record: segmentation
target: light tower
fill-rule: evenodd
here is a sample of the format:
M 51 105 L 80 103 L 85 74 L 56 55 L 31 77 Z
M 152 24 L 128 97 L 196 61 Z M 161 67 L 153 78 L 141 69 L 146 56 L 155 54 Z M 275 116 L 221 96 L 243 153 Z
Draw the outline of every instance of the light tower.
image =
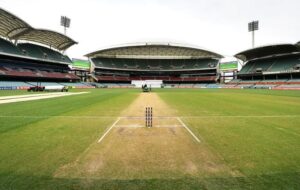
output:
M 249 23 L 248 24 L 248 31 L 251 32 L 252 32 L 252 48 L 256 47 L 255 46 L 255 31 L 259 29 L 259 21 L 253 21 Z
M 64 35 L 66 35 L 66 32 L 67 28 L 71 27 L 70 26 L 70 22 L 71 22 L 70 18 L 69 18 L 65 16 L 61 16 L 61 26 L 65 27 L 64 28 Z

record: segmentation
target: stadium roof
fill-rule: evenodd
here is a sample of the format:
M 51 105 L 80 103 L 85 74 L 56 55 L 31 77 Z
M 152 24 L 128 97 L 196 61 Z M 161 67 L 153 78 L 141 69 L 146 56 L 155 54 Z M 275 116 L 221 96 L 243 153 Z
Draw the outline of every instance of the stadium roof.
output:
M 224 57 L 219 54 L 200 48 L 188 45 L 165 43 L 136 43 L 134 44 L 127 44 L 108 48 L 102 49 L 88 54 L 85 56 L 92 58 L 123 58 L 146 59 L 186 59 L 207 58 L 214 58 L 219 59 Z
M 235 55 L 235 57 L 240 59 L 244 61 L 247 61 L 255 59 L 273 56 L 280 55 L 296 53 L 300 53 L 300 48 L 293 44 L 277 44 L 273 45 L 263 46 L 247 50 L 246 50 Z
M 47 30 L 41 29 L 32 29 L 34 30 L 30 30 L 22 35 L 18 37 L 18 40 L 23 40 L 35 42 L 50 46 L 51 47 L 52 47 L 59 50 L 64 50 L 77 43 L 70 38 L 66 36 L 61 34 L 54 31 Z
M 8 38 L 12 40 L 23 40 L 30 41 L 46 45 L 59 50 L 64 50 L 75 44 L 77 44 L 77 42 L 66 36 L 57 32 L 41 29 L 36 29 L 34 28 L 24 21 L 16 16 L 1 8 L 0 9 L 0 35 L 6 38 Z

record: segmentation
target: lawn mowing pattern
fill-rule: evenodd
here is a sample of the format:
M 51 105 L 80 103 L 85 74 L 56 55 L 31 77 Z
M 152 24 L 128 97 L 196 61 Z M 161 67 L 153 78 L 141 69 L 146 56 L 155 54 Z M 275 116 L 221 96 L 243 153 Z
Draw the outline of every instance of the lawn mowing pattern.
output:
M 166 120 L 158 121 L 163 116 L 173 116 L 174 112 L 159 97 L 156 93 L 141 93 L 130 106 L 121 112 L 129 117 L 136 116 L 144 118 L 145 107 L 149 106 L 153 108 L 153 112 L 156 117 L 152 128 L 146 128 L 144 124 L 144 119 L 140 120 L 124 120 L 124 118 L 118 119 L 115 126 L 100 143 L 96 142 L 93 144 L 81 155 L 75 161 L 60 168 L 55 174 L 56 177 L 63 178 L 81 178 L 89 184 L 90 178 L 105 179 L 116 179 L 125 180 L 158 178 L 159 179 L 168 179 L 192 177 L 196 178 L 203 177 L 228 176 L 238 176 L 238 173 L 229 169 L 221 160 L 204 145 L 196 141 L 180 123 L 178 120 Z M 169 127 L 158 127 L 164 123 Z M 135 127 L 138 124 L 144 127 Z
M 62 97 L 55 99 L 40 100 L 27 102 L 23 102 L 1 105 L 0 116 L 6 116 L 0 118 L 0 189 L 29 189 L 28 186 L 34 189 L 36 185 L 45 183 L 39 179 L 50 178 L 59 167 L 74 160 L 81 153 L 93 142 L 98 138 L 113 121 L 118 114 L 135 98 L 136 93 L 122 90 L 90 90 L 92 93 L 70 97 Z M 25 116 L 29 116 L 26 118 L 11 118 L 8 116 Z M 23 175 L 32 179 L 31 180 L 22 181 Z M 95 118 L 84 118 L 82 117 L 92 114 Z M 109 118 L 95 117 L 109 115 Z M 64 118 L 63 116 L 75 116 L 72 118 Z M 63 117 L 51 117 L 53 116 L 61 116 Z M 34 116 L 42 116 L 40 118 Z
M 239 171 L 246 176 L 242 179 L 250 184 L 247 188 L 268 189 L 300 189 L 300 98 L 300 91 L 244 90 L 190 90 L 178 90 L 174 94 L 172 90 L 160 91 L 160 96 L 183 116 L 183 120 L 193 131 L 197 135 L 201 136 L 205 143 L 213 150 L 220 155 L 231 168 Z M 233 183 L 232 188 L 238 185 Z M 288 114 L 291 117 L 283 117 Z M 264 116 L 275 116 L 273 117 L 262 117 Z
M 136 98 L 139 91 L 110 89 L 101 90 L 95 89 L 89 94 L 72 97 L 66 97 L 49 100 L 44 100 L 18 103 L 0 106 L 0 115 L 9 117 L 0 118 L 0 189 L 119 189 L 236 189 L 299 189 L 300 141 L 298 136 L 299 132 L 300 120 L 296 116 L 300 114 L 300 92 L 294 91 L 246 90 L 195 89 L 191 90 L 171 89 L 155 90 L 166 103 L 176 111 L 177 116 L 187 116 L 181 118 L 195 134 L 204 138 L 202 144 L 221 157 L 224 163 L 233 170 L 237 170 L 244 175 L 235 177 L 229 176 L 166 178 L 158 175 L 150 179 L 100 179 L 91 177 L 87 179 L 77 178 L 58 178 L 53 176 L 57 169 L 73 161 L 101 136 L 107 127 L 113 123 L 119 116 L 127 113 L 119 113 Z M 237 116 L 255 116 L 294 115 L 295 117 L 262 118 L 236 117 Z M 13 118 L 8 116 L 25 116 L 29 118 Z M 202 116 L 196 119 L 189 116 Z M 52 116 L 70 116 L 65 118 Z M 101 117 L 92 119 L 88 116 Z M 218 117 L 220 116 L 234 116 L 232 117 Z M 105 119 L 101 116 L 110 116 Z M 29 116 L 41 116 L 35 118 Z M 71 116 L 79 116 L 77 119 Z

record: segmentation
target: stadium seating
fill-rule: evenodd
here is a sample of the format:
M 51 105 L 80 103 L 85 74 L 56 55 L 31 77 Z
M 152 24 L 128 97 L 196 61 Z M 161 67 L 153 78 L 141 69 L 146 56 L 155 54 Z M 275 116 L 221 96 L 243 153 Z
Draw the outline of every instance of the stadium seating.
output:
M 97 77 L 98 81 L 123 81 L 142 80 L 154 80 L 173 81 L 179 81 L 177 82 L 184 81 L 188 82 L 197 81 L 214 81 L 216 80 L 216 76 L 209 76 L 187 77 L 183 77 L 165 76 L 134 76 L 130 77 L 126 76 L 116 76 L 112 75 L 108 76 L 104 75 L 98 76 L 96 74 L 96 79 Z
M 300 84 L 300 79 L 291 79 L 286 82 L 289 84 Z
M 147 59 L 149 60 L 143 59 L 123 59 L 103 58 L 96 58 L 92 59 L 93 63 L 98 67 L 104 68 L 117 69 L 140 70 L 186 70 L 209 69 L 216 69 L 216 67 L 218 63 L 218 61 L 213 59 L 180 59 L 176 60 L 176 59 L 172 60 L 164 59 L 159 60 L 157 59 Z
M 298 59 L 292 58 L 288 58 L 290 57 L 286 58 L 285 57 L 283 58 L 278 58 L 275 62 L 271 69 L 269 70 L 272 72 L 277 72 L 284 71 L 289 72 L 287 71 L 292 71 L 294 66 L 298 64 L 300 64 L 300 60 Z
M 11 54 L 20 55 L 22 54 L 20 50 L 15 45 L 8 41 L 3 39 L 0 36 L 0 52 L 7 53 Z
M 289 89 L 300 90 L 300 84 L 296 85 L 281 85 L 274 88 L 275 89 Z
M 41 46 L 35 44 L 25 43 L 22 43 L 18 44 L 19 49 L 21 49 L 24 55 L 40 59 L 43 59 L 55 61 L 68 63 L 72 63 L 72 61 L 66 56 L 54 50 Z
M 22 89 L 26 89 L 32 86 L 34 86 L 30 84 L 25 82 L 11 81 L 0 81 L 0 90 L 7 90 Z
M 77 82 L 74 83 L 68 82 L 69 83 L 65 82 L 59 82 L 60 85 L 66 86 L 74 88 L 94 88 L 94 86 L 89 83 L 85 83 Z
M 49 70 L 45 71 L 46 70 L 38 70 L 41 68 L 35 67 L 37 68 L 31 67 L 33 68 L 28 69 L 28 67 L 23 68 L 19 66 L 20 67 L 14 66 L 6 66 L 8 65 L 2 66 L 0 64 L 0 77 L 2 74 L 2 76 L 21 77 L 42 78 L 61 79 L 66 79 L 79 80 L 80 78 L 73 74 L 69 73 L 65 73 L 57 72 Z
M 243 66 L 243 67 L 239 73 L 239 75 L 252 74 L 259 72 L 289 72 L 294 70 L 294 66 L 300 64 L 300 57 L 298 56 L 285 56 L 283 57 L 279 57 L 266 59 L 258 60 L 254 60 L 247 62 L 245 66 Z

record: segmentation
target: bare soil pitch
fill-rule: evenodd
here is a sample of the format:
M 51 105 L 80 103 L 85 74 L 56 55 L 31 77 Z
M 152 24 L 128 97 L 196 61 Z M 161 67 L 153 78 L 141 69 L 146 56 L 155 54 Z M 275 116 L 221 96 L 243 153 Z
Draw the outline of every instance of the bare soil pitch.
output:
M 144 123 L 143 117 L 146 106 L 153 107 L 153 112 L 155 117 L 177 117 L 177 111 L 173 110 L 154 93 L 141 93 L 137 99 L 126 109 L 121 114 L 122 117 L 130 117 L 128 118 L 122 118 L 100 143 L 95 142 L 73 162 L 62 167 L 53 174 L 57 177 L 79 178 L 124 179 L 139 179 L 162 178 L 195 177 L 221 176 L 235 176 L 237 172 L 232 171 L 223 161 L 220 157 L 211 151 L 205 143 L 198 143 L 193 138 L 177 120 L 173 118 L 154 118 L 154 128 L 149 128 L 143 127 Z

